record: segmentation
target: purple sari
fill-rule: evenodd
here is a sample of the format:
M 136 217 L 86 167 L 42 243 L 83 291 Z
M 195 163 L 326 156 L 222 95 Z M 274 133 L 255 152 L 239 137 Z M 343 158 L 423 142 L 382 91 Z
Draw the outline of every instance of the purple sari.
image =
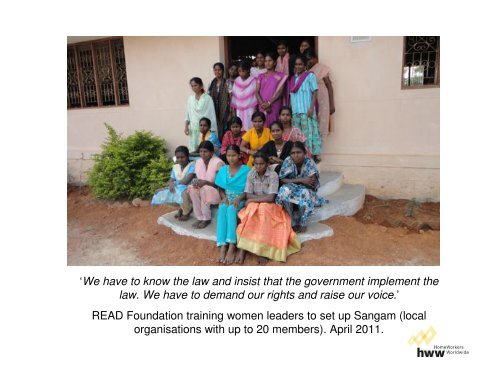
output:
M 273 98 L 279 89 L 283 86 L 286 81 L 287 77 L 286 75 L 280 72 L 275 72 L 270 74 L 271 73 L 260 74 L 257 79 L 257 83 L 260 84 L 260 89 L 259 93 L 264 102 L 266 102 Z M 269 112 L 264 111 L 260 106 L 258 106 L 259 110 L 263 112 L 266 116 L 265 126 L 268 127 L 275 121 L 277 121 L 279 116 L 279 111 L 282 106 L 282 100 L 283 99 L 279 98 L 271 104 L 271 111 Z

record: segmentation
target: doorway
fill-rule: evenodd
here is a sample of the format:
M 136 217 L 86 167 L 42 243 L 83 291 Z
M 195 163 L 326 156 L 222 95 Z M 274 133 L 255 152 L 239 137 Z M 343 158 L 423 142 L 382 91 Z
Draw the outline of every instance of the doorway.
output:
M 258 51 L 267 52 L 276 52 L 277 43 L 281 40 L 283 40 L 287 42 L 289 53 L 292 55 L 298 53 L 300 44 L 304 40 L 308 40 L 315 51 L 317 47 L 317 36 L 227 36 L 224 38 L 225 46 L 225 63 L 228 68 L 231 64 L 246 58 L 251 58 L 253 59 Z

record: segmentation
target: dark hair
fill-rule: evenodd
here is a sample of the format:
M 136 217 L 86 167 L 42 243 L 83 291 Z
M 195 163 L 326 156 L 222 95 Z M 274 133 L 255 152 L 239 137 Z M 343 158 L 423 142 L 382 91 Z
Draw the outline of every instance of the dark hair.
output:
M 272 127 L 272 126 L 276 125 L 283 131 L 284 129 L 283 124 L 279 121 L 274 121 L 270 126 L 271 129 Z
M 260 117 L 265 123 L 266 118 L 264 113 L 260 111 L 257 111 L 252 114 L 251 118 L 252 122 L 256 117 Z
M 210 119 L 206 117 L 202 117 L 199 121 L 200 124 L 203 120 L 204 121 L 208 124 L 209 128 L 211 128 L 211 121 Z
M 250 72 L 252 64 L 251 60 L 249 59 L 244 59 L 239 63 L 238 68 L 240 68 L 245 71 Z
M 299 59 L 305 64 L 307 64 L 307 57 L 306 59 L 305 55 L 301 54 L 297 54 L 295 57 L 294 62 L 295 65 L 297 63 L 295 62 Z
M 302 39 L 300 43 L 300 45 L 305 42 L 309 44 L 310 48 L 312 46 L 311 41 L 308 39 Z
M 201 142 L 198 148 L 198 150 L 205 149 L 213 153 L 214 153 L 214 146 L 212 142 L 208 141 L 205 141 Z
M 203 87 L 203 82 L 201 78 L 197 77 L 194 77 L 190 79 L 189 83 L 194 82 L 198 85 L 202 87 L 201 90 L 204 94 L 205 91 Z
M 187 158 L 189 163 L 189 150 L 186 146 L 180 145 L 182 146 L 179 146 L 175 149 L 174 154 L 181 153 L 183 153 Z
M 231 125 L 236 124 L 240 126 L 240 127 L 244 126 L 242 124 L 242 120 L 238 117 L 236 116 L 232 118 L 230 122 L 230 126 L 233 126 Z
M 295 148 L 299 148 L 301 150 L 305 153 L 306 153 L 306 149 L 304 143 L 300 141 L 295 141 L 292 143 L 292 147 L 291 149 Z
M 265 53 L 261 50 L 260 50 L 256 52 L 255 56 L 257 57 L 259 54 L 265 57 Z
M 317 59 L 318 57 L 315 52 L 312 48 L 308 48 L 303 54 L 307 59 L 313 59 L 311 58 Z
M 283 110 L 287 110 L 291 113 L 289 114 L 292 114 L 292 110 L 291 107 L 286 106 L 282 106 L 279 111 L 279 114 L 280 116 Z
M 214 69 L 218 66 L 220 67 L 223 72 L 224 72 L 224 64 L 220 62 L 218 62 L 213 65 L 213 69 Z
M 235 151 L 238 154 L 240 154 L 240 148 L 239 146 L 234 144 L 230 144 L 226 149 L 226 153 L 227 155 L 227 151 L 231 150 Z
M 286 40 L 279 40 L 276 45 L 276 47 L 281 46 L 279 45 L 283 45 L 287 48 L 288 48 L 288 44 L 287 44 Z
M 269 163 L 269 159 L 267 154 L 263 152 L 259 151 L 253 155 L 253 159 L 255 160 L 257 158 L 262 158 L 267 164 Z
M 265 55 L 265 57 L 269 57 L 268 56 L 273 59 L 274 62 L 278 61 L 277 60 L 277 54 L 274 52 L 267 52 Z

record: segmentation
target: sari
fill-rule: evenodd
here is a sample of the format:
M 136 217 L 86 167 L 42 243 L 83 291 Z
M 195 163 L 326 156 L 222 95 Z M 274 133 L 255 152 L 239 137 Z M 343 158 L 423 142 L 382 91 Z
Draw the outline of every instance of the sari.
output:
M 253 128 L 248 131 L 243 135 L 242 139 L 248 143 L 251 150 L 255 150 L 255 151 L 259 150 L 262 146 L 273 139 L 269 128 L 264 126 L 261 136 L 259 137 L 255 128 Z M 254 157 L 250 156 L 247 164 L 250 168 L 253 166 L 253 158 Z
M 183 170 L 180 164 L 175 164 L 172 169 L 170 177 L 170 181 L 175 181 L 175 191 L 172 193 L 168 187 L 163 190 L 159 192 L 154 194 L 153 199 L 152 197 L 151 205 L 157 205 L 169 203 L 175 203 L 179 205 L 183 203 L 182 193 L 187 189 L 187 185 L 184 185 L 179 183 L 186 175 L 191 174 L 195 172 L 194 167 L 195 163 L 192 160 Z
M 245 202 L 242 201 L 237 209 L 234 205 L 223 203 L 219 205 L 217 221 L 217 247 L 231 243 L 236 244 L 237 240 L 236 234 L 237 222 L 237 213 L 243 206 Z M 244 191 L 248 172 L 251 170 L 248 166 L 242 164 L 238 172 L 233 176 L 230 175 L 230 170 L 228 165 L 221 168 L 217 174 L 215 181 L 216 185 L 225 190 L 225 194 L 229 203 L 230 203 L 240 196 Z
M 271 73 L 267 72 L 259 75 L 257 79 L 257 85 L 260 85 L 259 93 L 264 102 L 266 102 L 273 98 L 283 87 L 287 79 L 286 75 L 280 72 L 273 72 Z M 272 123 L 278 120 L 279 115 L 279 111 L 282 106 L 282 99 L 279 98 L 272 103 L 270 112 L 265 111 L 258 105 L 258 109 L 264 113 L 266 117 L 265 126 L 270 127 Z
M 236 114 L 242 121 L 243 125 L 242 130 L 245 131 L 249 130 L 252 126 L 251 116 L 255 111 L 257 105 L 256 92 L 256 78 L 249 76 L 245 81 L 239 76 L 234 82 L 232 93 L 231 106 L 236 110 Z
M 217 123 L 216 130 L 219 140 L 221 141 L 225 132 L 227 129 L 227 122 L 230 115 L 230 102 L 231 100 L 229 82 L 224 78 L 222 79 L 219 88 L 217 85 L 217 78 L 214 78 L 210 85 L 208 89 L 208 93 L 211 97 L 213 101 L 214 105 L 216 119 Z
M 312 188 L 299 184 L 291 183 L 283 184 L 280 188 L 276 199 L 276 203 L 283 206 L 290 216 L 292 220 L 292 225 L 306 226 L 307 221 L 312 214 L 315 207 L 321 206 L 329 201 L 317 194 L 320 185 L 319 180 L 319 171 L 314 161 L 307 157 L 305 158 L 300 170 L 289 156 L 282 165 L 279 175 L 280 180 L 285 179 L 289 179 L 304 178 L 315 174 L 317 182 L 316 185 Z M 298 207 L 298 211 L 294 209 L 294 204 Z
M 214 106 L 212 99 L 209 95 L 203 93 L 197 101 L 195 95 L 191 95 L 188 97 L 186 110 L 185 121 L 189 122 L 189 143 L 188 147 L 190 152 L 196 151 L 199 143 L 198 141 L 200 136 L 199 123 L 200 119 L 204 117 L 209 118 L 212 124 L 211 126 L 212 131 L 217 131 L 217 124 Z
M 282 57 L 278 55 L 276 67 L 275 69 L 277 72 L 281 72 L 288 76 L 289 74 L 289 62 L 290 56 L 288 52 Z

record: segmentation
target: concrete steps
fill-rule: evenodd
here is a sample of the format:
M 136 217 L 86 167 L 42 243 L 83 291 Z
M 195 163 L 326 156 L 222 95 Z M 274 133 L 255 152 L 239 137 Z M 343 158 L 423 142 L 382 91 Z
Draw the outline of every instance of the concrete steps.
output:
M 311 218 L 307 228 L 307 232 L 299 235 L 301 242 L 313 240 L 331 236 L 334 234 L 333 230 L 327 225 L 319 223 L 333 216 L 352 216 L 363 207 L 365 196 L 365 188 L 361 185 L 357 185 L 343 184 L 343 174 L 338 172 L 323 172 L 321 175 L 321 185 L 318 193 L 329 200 L 330 202 L 321 207 L 316 208 Z M 216 241 L 216 229 L 217 209 L 215 206 L 212 210 L 212 223 L 204 229 L 195 229 L 191 227 L 195 221 L 194 217 L 185 222 L 180 222 L 174 218 L 176 211 L 168 213 L 158 218 L 157 222 L 170 228 L 179 235 L 189 236 L 201 239 Z

